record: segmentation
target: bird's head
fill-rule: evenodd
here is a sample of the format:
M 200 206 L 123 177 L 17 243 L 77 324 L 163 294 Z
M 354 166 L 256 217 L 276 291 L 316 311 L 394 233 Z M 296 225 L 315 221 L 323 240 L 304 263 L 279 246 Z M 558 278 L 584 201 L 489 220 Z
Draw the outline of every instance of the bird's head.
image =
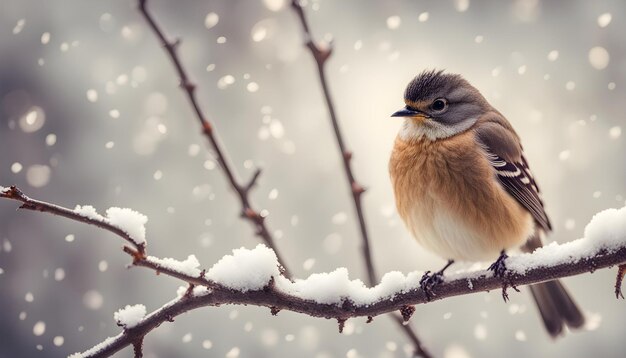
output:
M 392 117 L 406 117 L 405 123 L 400 133 L 401 137 L 406 140 L 415 139 L 425 137 L 431 140 L 443 139 L 464 132 L 474 124 L 481 115 L 489 111 L 490 106 L 480 92 L 461 76 L 457 74 L 449 74 L 442 71 L 431 70 L 422 72 L 409 83 L 405 91 L 404 97 L 405 107 L 392 114 Z

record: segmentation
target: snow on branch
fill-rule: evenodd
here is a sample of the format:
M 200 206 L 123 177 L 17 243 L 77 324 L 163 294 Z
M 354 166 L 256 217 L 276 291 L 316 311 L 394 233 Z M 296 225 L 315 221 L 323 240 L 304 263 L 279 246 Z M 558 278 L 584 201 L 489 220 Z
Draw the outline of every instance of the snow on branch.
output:
M 181 313 L 200 307 L 228 304 L 254 305 L 268 307 L 274 315 L 283 309 L 312 316 L 337 319 L 340 324 L 353 317 L 371 317 L 399 310 L 407 321 L 411 317 L 411 306 L 458 295 L 537 283 L 620 265 L 615 286 L 616 295 L 620 293 L 621 281 L 626 270 L 626 211 L 625 207 L 618 210 L 609 209 L 595 215 L 585 229 L 585 238 L 560 245 L 553 243 L 531 253 L 508 257 L 506 261 L 508 271 L 505 278 L 494 277 L 492 271 L 483 270 L 446 275 L 443 283 L 432 288 L 429 298 L 419 285 L 420 272 L 415 272 L 405 275 L 399 272 L 388 272 L 375 287 L 367 287 L 361 280 L 350 280 L 347 269 L 340 268 L 332 272 L 315 274 L 304 280 L 291 281 L 282 275 L 275 252 L 261 244 L 252 250 L 236 249 L 232 255 L 225 256 L 208 271 L 201 270 L 198 260 L 192 255 L 184 261 L 151 257 L 127 247 L 123 249 L 133 257 L 133 265 L 148 268 L 188 282 L 190 286 L 179 291 L 179 297 L 137 322 L 138 308 L 131 313 L 123 313 L 121 323 L 126 323 L 124 331 L 81 355 L 94 358 L 108 356 L 131 344 L 137 349 L 146 333 Z M 21 208 L 59 215 L 111 231 L 131 242 L 126 232 L 94 215 L 95 210 L 88 209 L 72 210 L 30 198 L 14 187 L 0 189 L 0 197 L 23 202 Z M 141 244 L 136 249 L 146 249 Z
M 146 307 L 141 304 L 135 305 L 128 305 L 124 308 L 119 310 L 114 313 L 114 318 L 116 321 L 118 326 L 125 327 L 123 328 L 128 329 L 134 327 L 146 316 Z
M 177 298 L 143 318 L 132 327 L 127 326 L 123 332 L 106 340 L 88 351 L 76 354 L 75 357 L 106 357 L 134 343 L 138 337 L 143 337 L 154 328 L 180 314 L 199 307 L 229 304 L 268 307 L 273 316 L 283 309 L 316 317 L 337 319 L 340 329 L 348 318 L 367 317 L 369 322 L 375 316 L 396 311 L 401 312 L 405 320 L 409 320 L 413 311 L 412 306 L 455 296 L 543 282 L 550 280 L 589 272 L 626 263 L 626 207 L 619 210 L 609 209 L 595 215 L 585 230 L 585 238 L 559 245 L 551 244 L 532 253 L 509 257 L 505 262 L 509 268 L 505 278 L 495 277 L 490 269 L 452 274 L 432 289 L 431 297 L 418 285 L 422 272 L 413 272 L 406 275 L 396 271 L 385 274 L 380 282 L 375 287 L 368 287 L 359 280 L 350 280 L 348 272 L 344 267 L 332 272 L 313 274 L 306 279 L 292 281 L 281 275 L 276 257 L 272 250 L 260 244 L 255 249 L 249 250 L 243 248 L 234 250 L 232 255 L 227 255 L 195 281 L 203 286 L 180 287 Z M 170 268 L 174 269 L 179 263 L 170 262 Z
M 144 215 L 130 209 L 124 209 L 113 207 L 108 209 L 106 217 L 98 214 L 94 207 L 88 205 L 84 206 L 77 205 L 74 210 L 57 205 L 30 198 L 14 185 L 10 187 L 0 187 L 0 198 L 10 199 L 22 202 L 22 205 L 18 208 L 29 210 L 49 213 L 92 225 L 96 226 L 114 233 L 134 246 L 136 253 L 140 256 L 144 255 L 147 243 L 145 239 L 145 224 L 148 218 Z
M 146 333 L 184 312 L 201 307 L 228 304 L 261 306 L 270 308 L 272 314 L 287 310 L 312 316 L 337 319 L 341 328 L 346 319 L 357 317 L 372 317 L 399 310 L 407 321 L 412 313 L 411 306 L 454 296 L 537 283 L 620 265 L 614 290 L 619 294 L 626 263 L 626 207 L 619 209 L 610 209 L 597 213 L 585 229 L 585 238 L 559 245 L 554 243 L 530 253 L 510 257 L 505 261 L 508 268 L 505 278 L 494 277 L 492 271 L 486 270 L 458 273 L 445 277 L 443 282 L 431 289 L 430 298 L 419 286 L 420 272 L 413 272 L 406 275 L 399 272 L 386 273 L 377 285 L 369 287 L 359 280 L 351 280 L 345 267 L 332 272 L 314 274 L 303 280 L 290 280 L 281 273 L 278 259 L 273 250 L 261 244 L 251 251 L 243 248 L 234 250 L 232 255 L 225 256 L 207 271 L 201 270 L 199 261 L 192 254 L 184 261 L 146 256 L 142 245 L 137 244 L 133 250 L 127 246 L 123 249 L 133 257 L 133 265 L 147 268 L 183 280 L 191 285 L 182 287 L 176 299 L 141 319 L 143 313 L 139 307 L 118 314 L 116 320 L 126 327 L 124 331 L 78 356 L 95 357 L 109 356 L 129 345 L 138 346 Z M 0 197 L 23 202 L 20 208 L 51 213 L 96 226 L 115 233 L 130 242 L 134 242 L 125 231 L 103 220 L 94 214 L 95 210 L 82 208 L 76 211 L 30 198 L 14 187 L 0 189 Z

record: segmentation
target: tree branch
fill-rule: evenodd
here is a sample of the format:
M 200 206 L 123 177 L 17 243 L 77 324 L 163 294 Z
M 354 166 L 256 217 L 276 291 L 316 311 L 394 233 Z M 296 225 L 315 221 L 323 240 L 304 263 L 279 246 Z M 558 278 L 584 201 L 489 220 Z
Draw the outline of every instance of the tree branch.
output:
M 134 247 L 133 254 L 141 258 L 145 257 L 145 243 L 140 243 L 134 240 L 127 232 L 105 220 L 98 219 L 82 215 L 68 208 L 63 207 L 31 198 L 23 193 L 17 186 L 12 186 L 0 191 L 0 198 L 5 198 L 23 202 L 19 209 L 23 209 L 42 212 L 46 212 L 55 215 L 71 219 L 75 221 L 86 223 L 109 231 L 117 235 L 128 242 Z
M 180 297 L 145 317 L 140 323 L 105 341 L 80 355 L 87 357 L 106 357 L 130 345 L 134 345 L 136 354 L 146 334 L 165 322 L 171 322 L 177 315 L 196 308 L 207 306 L 219 306 L 225 304 L 261 306 L 269 308 L 273 316 L 281 310 L 287 310 L 315 317 L 336 319 L 341 324 L 350 318 L 368 317 L 368 322 L 375 316 L 396 311 L 401 313 L 405 322 L 409 319 L 414 310 L 412 306 L 455 296 L 538 283 L 580 274 L 619 265 L 614 292 L 620 292 L 626 259 L 626 238 L 617 242 L 613 239 L 609 242 L 601 238 L 596 244 L 578 241 L 560 245 L 554 244 L 530 254 L 509 257 L 505 263 L 510 268 L 504 278 L 494 276 L 491 270 L 483 270 L 446 276 L 443 283 L 433 287 L 427 294 L 419 284 L 419 274 L 405 276 L 400 282 L 397 278 L 390 278 L 398 289 L 375 296 L 369 301 L 362 298 L 373 292 L 363 286 L 354 292 L 350 291 L 329 303 L 320 303 L 297 289 L 298 282 L 294 283 L 277 273 L 265 279 L 262 289 L 233 289 L 225 284 L 205 277 L 205 270 L 196 269 L 199 275 L 192 275 L 169 264 L 163 264 L 164 260 L 148 256 L 140 256 L 135 249 L 126 246 L 123 250 L 133 256 L 133 265 L 145 267 L 188 282 L 190 286 Z M 80 222 L 89 224 L 115 233 L 124 238 L 123 233 L 119 233 L 97 221 L 60 206 L 29 198 L 16 187 L 0 188 L 0 197 L 25 203 L 37 203 L 36 211 L 58 215 Z M 389 287 L 389 278 L 383 278 L 382 287 Z M 271 265 L 278 266 L 280 262 L 276 259 Z M 617 236 L 615 233 L 608 233 L 607 237 Z M 22 208 L 32 210 L 31 205 L 27 206 Z M 261 272 L 268 267 L 259 267 Z M 246 276 L 246 272 L 238 272 Z
M 248 220 L 255 228 L 255 234 L 263 240 L 265 244 L 274 249 L 286 274 L 289 275 L 289 271 L 274 243 L 274 238 L 267 226 L 265 220 L 253 207 L 249 194 L 259 178 L 261 171 L 257 170 L 250 181 L 245 185 L 241 183 L 231 165 L 224 148 L 219 140 L 214 126 L 204 114 L 196 98 L 196 86 L 190 79 L 184 66 L 177 53 L 177 49 L 181 42 L 181 39 L 168 40 L 164 32 L 147 9 L 147 0 L 138 0 L 138 5 L 140 12 L 166 51 L 180 79 L 180 87 L 186 95 L 205 136 L 208 140 L 211 148 L 215 153 L 219 164 L 228 182 L 237 195 L 241 203 L 242 209 L 241 217 Z
M 369 323 L 372 317 L 399 310 L 405 317 L 410 317 L 412 305 L 427 303 L 451 297 L 503 288 L 502 278 L 494 277 L 491 271 L 483 270 L 456 276 L 435 287 L 430 298 L 419 286 L 393 295 L 367 305 L 355 305 L 348 296 L 340 302 L 331 304 L 324 304 L 285 293 L 270 281 L 263 290 L 242 292 L 216 285 L 206 294 L 184 295 L 152 313 L 136 326 L 127 330 L 115 337 L 108 339 L 103 345 L 82 353 L 83 357 L 107 357 L 133 343 L 137 337 L 141 337 L 165 322 L 171 321 L 178 315 L 193 309 L 206 306 L 218 306 L 226 304 L 268 307 L 273 315 L 281 310 L 287 310 L 315 317 L 336 319 L 340 324 L 350 318 L 367 317 Z M 525 274 L 512 273 L 507 276 L 506 286 L 511 287 L 532 284 L 594 271 L 598 269 L 614 266 L 626 262 L 626 242 L 620 248 L 613 251 L 605 250 L 599 252 L 593 257 L 584 257 L 577 261 L 550 266 L 530 268 Z
M 327 47 L 316 44 L 313 39 L 303 8 L 300 4 L 299 0 L 292 0 L 292 8 L 297 15 L 303 30 L 305 42 L 317 64 L 319 78 L 337 143 L 343 166 L 349 185 L 352 196 L 359 229 L 362 242 L 362 253 L 366 268 L 368 282 L 371 286 L 377 281 L 377 277 L 370 247 L 370 241 L 364 216 L 361 198 L 366 189 L 356 180 L 351 167 L 351 161 L 353 153 L 346 148 L 330 92 L 327 83 L 325 69 L 325 64 L 332 53 L 333 47 L 332 43 L 327 44 Z M 431 357 L 430 353 L 426 350 L 421 341 L 412 329 L 401 317 L 394 315 L 394 319 L 398 325 L 405 333 L 414 346 L 414 355 L 420 356 L 426 358 Z
M 39 200 L 33 199 L 23 193 L 20 189 L 14 186 L 0 190 L 0 198 L 8 199 L 18 201 L 24 203 L 17 209 L 23 209 L 60 216 L 79 222 L 98 227 L 113 233 L 132 244 L 133 248 L 125 245 L 122 250 L 133 258 L 132 265 L 148 268 L 158 273 L 174 277 L 189 283 L 211 287 L 212 283 L 203 279 L 203 275 L 195 276 L 189 275 L 162 264 L 162 260 L 155 257 L 147 256 L 145 244 L 138 244 L 132 240 L 127 233 L 119 228 L 104 221 L 95 218 L 82 215 L 70 209 L 54 204 Z

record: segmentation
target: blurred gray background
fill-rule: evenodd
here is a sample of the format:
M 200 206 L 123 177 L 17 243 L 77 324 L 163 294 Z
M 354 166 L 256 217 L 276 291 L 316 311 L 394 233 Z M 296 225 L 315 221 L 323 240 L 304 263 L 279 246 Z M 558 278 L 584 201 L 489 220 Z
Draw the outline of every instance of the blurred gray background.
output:
M 465 75 L 512 123 L 523 139 L 527 156 L 541 186 L 555 229 L 550 239 L 562 242 L 579 238 L 592 215 L 601 209 L 624 206 L 626 175 L 624 119 L 626 84 L 626 3 L 622 1 L 317 1 L 305 4 L 317 39 L 335 39 L 335 51 L 328 65 L 329 82 L 348 145 L 353 151 L 356 177 L 368 187 L 364 202 L 378 272 L 438 269 L 444 262 L 421 249 L 411 238 L 395 212 L 386 164 L 400 121 L 388 116 L 402 105 L 404 85 L 423 68 L 440 68 Z M 205 146 L 198 127 L 167 57 L 136 10 L 135 1 L 0 0 L 0 185 L 19 185 L 31 196 L 66 206 L 89 203 L 102 212 L 110 206 L 129 207 L 146 214 L 150 254 L 183 259 L 194 252 L 206 268 L 236 247 L 254 247 L 258 242 L 248 224 L 238 218 L 239 205 Z M 303 47 L 299 24 L 285 0 L 231 1 L 149 1 L 150 10 L 170 35 L 183 37 L 180 56 L 199 86 L 198 95 L 241 177 L 247 178 L 256 164 L 265 170 L 253 199 L 266 210 L 279 247 L 296 277 L 347 266 L 353 278 L 365 278 L 352 204 L 311 56 Z M 16 202 L 0 201 L 0 357 L 56 357 L 83 350 L 118 332 L 112 312 L 128 304 L 144 303 L 150 312 L 174 297 L 180 282 L 140 268 L 126 269 L 129 259 L 120 249 L 122 241 L 106 232 L 61 218 L 16 210 Z M 470 294 L 418 307 L 411 323 L 436 357 L 624 356 L 626 303 L 613 297 L 613 269 L 564 280 L 589 316 L 590 328 L 553 341 L 546 336 L 526 289 L 503 304 L 499 292 Z M 364 319 L 350 320 L 341 335 L 335 322 L 284 312 L 272 318 L 266 308 L 225 306 L 192 311 L 157 329 L 144 340 L 146 357 L 202 356 L 229 357 L 402 357 L 407 355 L 406 337 L 384 316 L 367 325 Z M 127 348 L 119 357 L 132 356 Z

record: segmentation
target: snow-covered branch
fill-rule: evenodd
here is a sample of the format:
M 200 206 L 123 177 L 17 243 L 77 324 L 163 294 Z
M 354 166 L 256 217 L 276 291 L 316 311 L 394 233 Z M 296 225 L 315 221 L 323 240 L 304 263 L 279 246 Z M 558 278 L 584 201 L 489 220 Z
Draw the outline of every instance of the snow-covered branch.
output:
M 90 224 L 114 233 L 131 244 L 134 248 L 133 252 L 140 257 L 144 257 L 147 243 L 145 239 L 145 229 L 144 225 L 147 221 L 147 217 L 130 209 L 125 209 L 113 207 L 106 210 L 107 216 L 103 216 L 97 213 L 94 207 L 87 205 L 83 206 L 77 205 L 73 210 L 68 208 L 34 199 L 26 195 L 18 188 L 14 186 L 8 187 L 0 187 L 0 198 L 12 199 L 20 202 L 23 204 L 18 208 L 23 209 L 48 213 L 68 218 L 80 222 Z
M 550 280 L 589 272 L 626 263 L 626 207 L 619 210 L 610 209 L 596 215 L 585 231 L 586 238 L 560 245 L 551 244 L 532 253 L 509 257 L 505 262 L 509 269 L 505 279 L 493 276 L 492 271 L 482 270 L 460 273 L 445 277 L 444 282 L 434 287 L 429 298 L 419 284 L 422 272 L 413 272 L 406 275 L 399 272 L 386 273 L 376 287 L 368 287 L 359 280 L 350 280 L 347 269 L 341 268 L 329 273 L 312 274 L 308 279 L 291 281 L 280 274 L 276 257 L 272 250 L 260 244 L 253 250 L 241 249 L 234 250 L 232 255 L 225 256 L 198 279 L 206 285 L 179 289 L 177 298 L 137 322 L 136 312 L 142 311 L 142 307 L 128 307 L 115 315 L 119 325 L 121 315 L 126 324 L 123 332 L 76 356 L 85 357 L 104 357 L 109 356 L 129 345 L 164 322 L 172 321 L 177 315 L 199 307 L 229 304 L 268 307 L 273 316 L 283 309 L 311 316 L 338 320 L 340 330 L 347 319 L 358 317 L 367 317 L 369 323 L 377 315 L 399 311 L 407 321 L 413 312 L 412 306 L 455 296 L 543 282 Z M 172 260 L 164 266 L 183 266 L 192 274 L 200 273 L 197 261 L 178 263 Z
M 620 266 L 615 287 L 618 294 L 626 262 L 626 207 L 618 210 L 609 209 L 597 214 L 585 229 L 585 238 L 559 245 L 553 243 L 530 253 L 509 257 L 506 261 L 507 271 L 505 279 L 494 277 L 492 271 L 485 270 L 457 273 L 445 277 L 443 283 L 433 287 L 428 296 L 420 286 L 421 271 L 405 275 L 399 272 L 386 273 L 375 287 L 367 287 L 361 280 L 350 280 L 348 272 L 344 267 L 331 272 L 314 274 L 306 279 L 292 281 L 281 274 L 275 252 L 262 244 L 252 250 L 242 249 L 234 250 L 232 255 L 225 256 L 208 270 L 202 270 L 199 262 L 192 254 L 184 261 L 139 255 L 130 247 L 124 249 L 133 256 L 133 264 L 151 269 L 180 279 L 192 285 L 179 289 L 178 297 L 166 305 L 144 317 L 140 307 L 124 309 L 116 313 L 116 321 L 125 329 L 119 335 L 108 339 L 78 356 L 95 357 L 110 356 L 124 347 L 135 344 L 148 332 L 180 314 L 199 307 L 229 304 L 269 307 L 272 314 L 287 310 L 311 316 L 336 319 L 341 329 L 345 320 L 356 317 L 373 317 L 398 310 L 407 321 L 413 311 L 411 306 L 454 296 L 537 283 L 580 274 L 614 266 Z M 85 216 L 84 209 L 73 210 L 29 198 L 14 187 L 0 187 L 0 197 L 23 202 L 22 208 L 60 215 L 81 222 L 91 224 L 118 234 L 137 231 L 138 227 L 103 224 L 95 212 Z

